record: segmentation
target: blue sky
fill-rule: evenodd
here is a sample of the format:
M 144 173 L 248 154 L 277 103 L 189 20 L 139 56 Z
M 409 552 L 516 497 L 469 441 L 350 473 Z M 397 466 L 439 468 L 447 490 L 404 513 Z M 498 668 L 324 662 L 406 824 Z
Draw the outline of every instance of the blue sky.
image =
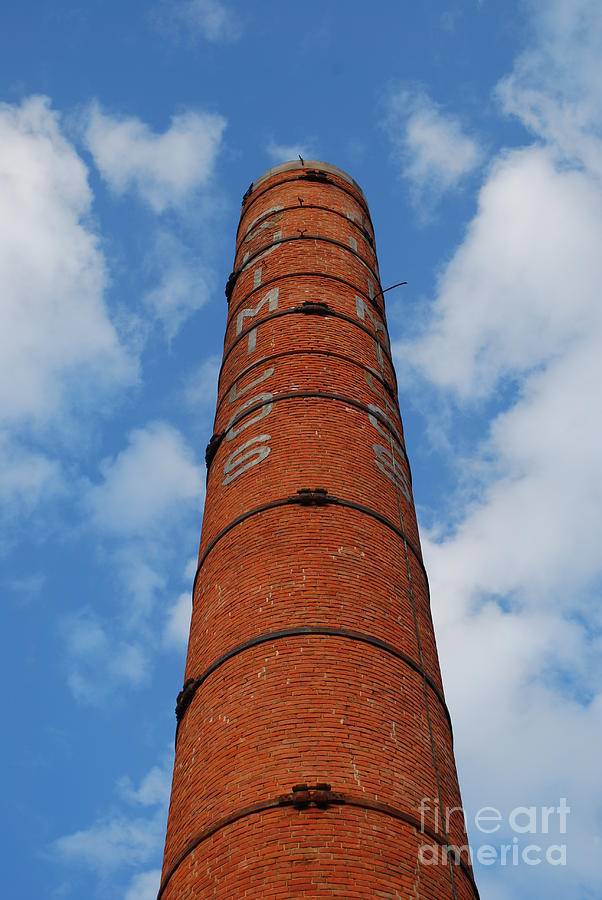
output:
M 300 154 L 345 168 L 364 187 L 374 219 L 383 286 L 406 279 L 409 286 L 386 296 L 447 698 L 454 721 L 459 773 L 473 848 L 512 842 L 541 845 L 540 864 L 475 865 L 483 900 L 601 897 L 601 784 L 600 607 L 602 308 L 602 18 L 595 0 L 338 3 L 240 3 L 209 0 L 22 2 L 4 6 L 0 30 L 0 524 L 4 648 L 1 659 L 4 718 L 2 850 L 10 900 L 46 897 L 150 900 L 157 891 L 172 763 L 175 697 L 181 685 L 204 485 L 204 449 L 211 432 L 226 309 L 223 287 L 231 267 L 242 192 L 268 167 Z M 563 796 L 571 809 L 564 835 L 553 815 L 549 834 L 518 833 L 508 818 L 517 807 L 557 806 Z M 500 810 L 500 830 L 488 836 L 475 825 L 474 814 L 485 805 Z M 566 844 L 566 866 L 551 865 L 544 854 L 550 844 Z

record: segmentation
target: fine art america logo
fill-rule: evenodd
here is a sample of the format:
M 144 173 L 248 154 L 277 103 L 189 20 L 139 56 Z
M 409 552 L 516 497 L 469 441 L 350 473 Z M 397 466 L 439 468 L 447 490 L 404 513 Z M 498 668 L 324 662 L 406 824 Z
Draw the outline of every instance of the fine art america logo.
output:
M 474 825 L 477 832 L 484 836 L 477 847 L 473 844 L 459 846 L 450 844 L 448 836 L 455 817 L 462 816 L 466 825 L 466 817 L 462 807 L 446 808 L 444 823 L 440 805 L 435 799 L 423 798 L 420 807 L 421 832 L 426 839 L 419 850 L 419 860 L 424 865 L 447 865 L 450 859 L 453 863 L 467 862 L 471 859 L 483 865 L 517 866 L 521 864 L 535 866 L 545 863 L 554 866 L 566 866 L 566 843 L 548 843 L 550 834 L 566 835 L 567 829 L 567 818 L 571 811 L 565 798 L 560 798 L 558 806 L 521 806 L 513 808 L 506 817 L 495 807 L 481 807 L 474 816 Z M 436 835 L 441 839 L 428 844 L 428 838 Z M 504 835 L 504 842 L 499 839 Z

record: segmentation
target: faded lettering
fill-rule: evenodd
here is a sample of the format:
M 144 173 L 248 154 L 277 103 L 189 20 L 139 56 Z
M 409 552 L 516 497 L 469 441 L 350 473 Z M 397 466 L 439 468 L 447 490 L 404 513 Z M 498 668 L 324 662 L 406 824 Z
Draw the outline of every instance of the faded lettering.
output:
M 359 318 L 363 321 L 368 317 L 373 325 L 376 335 L 380 332 L 382 334 L 384 343 L 387 348 L 389 348 L 389 342 L 387 332 L 384 325 L 365 302 L 362 298 L 356 295 L 355 299 L 356 305 L 356 311 Z
M 270 453 L 270 448 L 267 444 L 270 440 L 270 435 L 264 434 L 259 436 L 252 438 L 244 443 L 229 456 L 224 466 L 224 474 L 227 476 L 222 480 L 222 485 L 226 486 L 239 476 L 265 459 Z
M 243 331 L 245 318 L 253 318 L 258 315 L 267 302 L 269 311 L 275 311 L 278 307 L 279 288 L 277 287 L 267 292 L 255 307 L 246 307 L 239 312 L 237 317 L 236 332 L 237 336 Z M 256 349 L 257 328 L 250 330 L 248 341 L 248 345 L 247 354 L 249 355 Z
M 375 466 L 392 481 L 410 503 L 410 494 L 408 482 L 400 463 L 395 456 L 395 448 L 392 446 L 390 450 L 380 444 L 374 444 L 373 448 L 375 455 Z
M 226 440 L 230 441 L 237 437 L 240 433 L 255 423 L 266 417 L 271 412 L 273 405 L 273 394 L 266 392 L 257 395 L 244 402 L 236 413 L 232 417 L 226 427 Z M 233 423 L 242 411 L 258 403 L 262 403 L 261 407 L 257 410 L 255 415 L 244 419 L 238 427 L 234 427 Z
M 229 401 L 231 404 L 234 402 L 246 393 L 273 375 L 275 370 L 274 367 L 266 368 L 263 373 L 253 380 L 243 388 L 238 388 L 238 383 L 239 379 L 236 381 L 230 390 L 229 395 Z

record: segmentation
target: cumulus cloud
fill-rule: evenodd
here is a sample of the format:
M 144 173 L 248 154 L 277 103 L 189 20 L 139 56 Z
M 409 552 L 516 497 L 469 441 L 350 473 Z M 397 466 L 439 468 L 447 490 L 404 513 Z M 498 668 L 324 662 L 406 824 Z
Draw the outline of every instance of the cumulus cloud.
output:
M 82 485 L 83 503 L 88 523 L 100 541 L 100 553 L 111 562 L 110 569 L 117 586 L 118 610 L 104 620 L 87 608 L 81 609 L 65 619 L 62 624 L 68 685 L 76 699 L 84 703 L 102 704 L 120 687 L 138 688 L 146 683 L 150 670 L 149 644 L 157 640 L 154 614 L 158 598 L 165 590 L 167 582 L 165 573 L 175 552 L 180 552 L 188 538 L 196 542 L 204 485 L 192 451 L 178 430 L 162 421 L 130 432 L 125 449 L 100 464 L 101 480 Z
M 450 388 L 466 399 L 487 394 L 500 379 L 531 370 L 548 361 L 578 339 L 600 328 L 602 317 L 598 300 L 602 263 L 598 249 L 602 231 L 602 199 L 598 185 L 591 173 L 566 169 L 554 163 L 554 152 L 546 147 L 534 146 L 500 155 L 480 193 L 477 215 L 470 225 L 467 236 L 440 277 L 428 331 L 416 341 L 399 347 L 400 360 L 407 357 L 441 386 Z
M 125 866 L 136 866 L 146 864 L 157 852 L 163 836 L 162 817 L 156 816 L 149 819 L 141 818 L 118 817 L 96 823 L 87 829 L 59 838 L 54 846 L 65 862 L 76 862 L 94 870 L 100 875 Z
M 168 342 L 173 339 L 189 316 L 208 302 L 215 282 L 215 274 L 209 259 L 215 224 L 221 210 L 221 201 L 214 176 L 226 122 L 224 118 L 216 114 L 188 111 L 173 117 L 169 129 L 159 134 L 138 118 L 107 114 L 97 103 L 92 103 L 84 117 L 84 139 L 103 178 L 115 195 L 133 194 L 159 216 L 170 211 L 169 222 L 164 218 L 154 224 L 155 234 L 148 242 L 152 248 L 141 262 L 148 284 L 142 295 L 146 323 L 160 322 Z
M 155 766 L 143 777 L 139 788 L 133 788 L 128 777 L 119 779 L 116 786 L 123 803 L 111 812 L 102 815 L 88 827 L 60 837 L 53 842 L 52 850 L 56 858 L 65 864 L 82 866 L 96 873 L 101 881 L 106 882 L 109 876 L 114 884 L 122 873 L 152 863 L 159 862 L 164 838 L 171 772 L 171 764 L 167 760 L 164 766 Z M 146 897 L 150 888 L 154 884 L 155 896 L 158 889 L 158 868 L 137 873 L 127 888 L 126 897 Z M 147 893 L 133 893 L 138 887 Z M 144 807 L 145 813 L 141 813 L 139 807 Z
M 189 315 L 202 307 L 208 302 L 214 279 L 212 271 L 198 260 L 189 248 L 176 239 L 174 235 L 162 230 L 156 237 L 152 255 L 149 259 L 148 265 L 156 281 L 155 286 L 145 294 L 143 301 L 147 309 L 163 326 L 167 339 L 171 341 Z
M 161 869 L 153 869 L 139 874 L 133 879 L 125 894 L 124 900 L 156 900 L 160 884 Z
M 118 117 L 103 112 L 97 102 L 89 108 L 85 132 L 86 143 L 103 178 L 116 194 L 134 193 L 158 214 L 169 208 L 185 207 L 195 192 L 208 186 L 214 170 L 226 121 L 221 115 L 189 111 L 173 116 L 169 129 L 162 133 L 157 133 L 136 117 Z
M 203 488 L 200 470 L 182 436 L 176 429 L 164 422 L 154 422 L 129 434 L 127 447 L 113 458 L 105 460 L 101 465 L 102 481 L 90 487 L 86 501 L 97 529 L 113 535 L 145 536 L 153 533 L 157 527 L 164 528 L 170 517 L 178 513 L 181 504 L 200 504 Z
M 481 867 L 477 875 L 482 895 L 488 897 L 496 882 L 500 898 L 544 896 L 560 900 L 569 897 L 599 895 L 600 879 L 596 848 L 600 832 L 600 790 L 593 773 L 598 772 L 597 751 L 602 737 L 601 696 L 591 696 L 592 683 L 599 684 L 599 675 L 590 665 L 600 648 L 587 652 L 589 641 L 583 630 L 552 609 L 537 613 L 525 608 L 504 612 L 496 602 L 486 603 L 476 611 L 466 611 L 445 588 L 446 565 L 427 549 L 427 562 L 433 581 L 433 598 L 437 597 L 436 622 L 447 695 L 452 710 L 464 805 L 473 814 L 486 804 L 499 808 L 506 823 L 511 809 L 522 806 L 557 806 L 564 796 L 571 810 L 566 835 L 559 835 L 556 816 L 549 833 L 520 836 L 521 845 L 567 843 L 567 868 L 539 866 L 535 886 L 533 870 L 523 864 L 493 873 Z M 471 837 L 474 843 L 511 843 L 515 835 L 504 823 L 499 833 L 486 837 L 473 827 Z M 585 691 L 575 690 L 575 676 L 586 675 Z
M 65 646 L 64 664 L 67 671 L 67 683 L 76 700 L 84 704 L 101 704 L 117 689 L 122 687 L 139 688 L 147 681 L 149 673 L 149 658 L 140 641 L 131 641 L 110 632 L 90 609 L 83 609 L 63 621 L 61 628 Z
M 598 176 L 602 176 L 602 58 L 599 51 L 602 41 L 602 21 L 596 0 L 576 0 L 569 4 L 557 1 L 543 4 L 530 0 L 527 6 L 532 11 L 531 28 L 534 41 L 518 58 L 511 74 L 498 84 L 498 95 L 506 112 L 517 117 L 536 135 L 546 140 L 558 153 L 559 158 L 580 164 Z
M 198 560 L 196 556 L 191 558 L 185 568 L 183 581 L 187 586 L 187 590 L 180 594 L 175 603 L 168 607 L 164 622 L 164 634 L 163 639 L 165 647 L 182 653 L 187 648 L 192 610 L 191 588 L 197 568 Z
M 268 143 L 266 149 L 269 157 L 274 164 L 278 164 L 292 160 L 297 160 L 300 155 L 304 159 L 316 159 L 317 155 L 315 138 L 305 138 L 305 139 L 290 143 L 281 143 L 271 139 Z
M 127 776 L 118 779 L 117 787 L 121 795 L 131 803 L 135 803 L 145 806 L 161 805 L 166 807 L 169 801 L 171 782 L 171 769 L 154 765 L 143 777 L 137 788 L 132 785 L 131 779 Z
M 602 791 L 598 783 L 596 750 L 602 738 L 600 690 L 602 631 L 599 597 L 602 570 L 599 536 L 602 531 L 602 420 L 598 413 L 602 363 L 602 316 L 599 299 L 602 202 L 599 102 L 602 64 L 593 49 L 601 26 L 596 3 L 533 5 L 532 44 L 497 90 L 505 111 L 517 115 L 538 136 L 537 144 L 498 153 L 480 191 L 478 209 L 464 239 L 442 271 L 425 329 L 413 340 L 396 344 L 398 363 L 422 377 L 426 395 L 451 402 L 451 421 L 460 431 L 465 416 L 489 414 L 486 438 L 457 464 L 463 479 L 453 520 L 439 522 L 424 542 L 446 689 L 457 731 L 457 753 L 466 805 L 474 810 L 482 806 L 557 805 L 563 795 L 572 809 L 567 835 L 569 866 L 538 868 L 538 893 L 551 898 L 599 894 L 602 884 L 596 862 L 602 824 Z M 533 895 L 532 872 L 523 866 L 505 870 L 503 886 L 490 869 L 481 873 L 481 884 L 500 898 Z
M 173 606 L 168 610 L 165 633 L 165 640 L 166 646 L 180 650 L 186 648 L 188 641 L 192 611 L 192 603 L 191 592 L 188 591 L 181 594 Z
M 432 202 L 445 192 L 457 188 L 464 178 L 478 166 L 482 157 L 482 152 L 476 140 L 465 133 L 458 117 L 442 111 L 436 103 L 423 91 L 413 91 L 403 89 L 389 96 L 386 108 L 386 129 L 393 148 L 394 157 L 404 178 L 409 182 L 412 196 L 416 202 Z
M 96 533 L 110 545 L 109 551 L 112 562 L 112 570 L 119 583 L 119 587 L 125 599 L 125 608 L 121 616 L 121 627 L 130 628 L 134 631 L 141 626 L 142 621 L 146 619 L 146 628 L 150 621 L 157 599 L 165 590 L 168 580 L 165 568 L 172 546 L 172 541 L 180 532 L 181 518 L 185 518 L 186 512 L 182 507 L 178 510 L 174 507 L 170 524 L 170 534 L 161 534 L 152 525 L 147 532 L 128 535 L 100 530 Z
M 85 376 L 88 384 L 118 382 L 131 374 L 131 367 L 108 316 L 102 295 L 106 285 L 106 268 L 98 239 L 87 222 L 93 200 L 84 164 L 60 131 L 58 115 L 51 109 L 47 98 L 33 97 L 18 106 L 0 105 L 0 156 L 3 175 L 0 185 L 0 276 L 3 292 L 0 326 L 0 406 L 4 421 L 51 418 L 65 401 L 74 380 Z
M 221 356 L 211 356 L 206 359 L 187 377 L 182 394 L 185 402 L 189 408 L 197 414 L 202 413 L 210 415 L 214 412 L 216 403 L 218 378 L 221 364 Z
M 240 17 L 227 5 L 217 0 L 163 0 L 154 10 L 153 18 L 156 26 L 160 31 L 173 38 L 188 40 L 202 38 L 211 43 L 230 43 L 236 41 L 242 34 L 242 23 Z
M 73 411 L 85 409 L 116 388 L 137 378 L 137 362 L 123 347 L 109 315 L 104 296 L 107 284 L 106 263 L 90 221 L 92 198 L 86 167 L 62 132 L 59 117 L 45 97 L 30 97 L 18 105 L 0 104 L 0 273 L 1 303 L 0 316 L 0 444 L 4 457 L 4 474 L 0 488 L 5 499 L 19 495 L 31 504 L 49 488 L 54 491 L 59 475 L 58 463 L 49 457 L 44 446 L 32 448 L 30 442 L 51 430 L 56 436 Z
M 4 502 L 4 517 L 30 512 L 44 499 L 49 499 L 61 494 L 64 490 L 62 470 L 59 461 L 48 458 L 44 453 L 31 450 L 8 433 L 0 431 L 0 496 Z

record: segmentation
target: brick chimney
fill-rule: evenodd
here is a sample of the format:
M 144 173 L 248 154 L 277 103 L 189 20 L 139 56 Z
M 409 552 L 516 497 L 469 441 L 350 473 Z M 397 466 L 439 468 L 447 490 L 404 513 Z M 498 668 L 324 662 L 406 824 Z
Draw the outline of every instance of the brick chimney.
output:
M 243 199 L 233 271 L 227 282 L 228 315 L 213 437 L 207 448 L 208 480 L 184 686 L 178 698 L 175 764 L 160 896 L 165 900 L 196 898 L 421 898 L 462 900 L 478 897 L 471 870 L 454 759 L 450 716 L 444 699 L 401 420 L 371 220 L 362 190 L 345 172 L 322 162 L 298 161 L 273 168 L 250 186 Z

